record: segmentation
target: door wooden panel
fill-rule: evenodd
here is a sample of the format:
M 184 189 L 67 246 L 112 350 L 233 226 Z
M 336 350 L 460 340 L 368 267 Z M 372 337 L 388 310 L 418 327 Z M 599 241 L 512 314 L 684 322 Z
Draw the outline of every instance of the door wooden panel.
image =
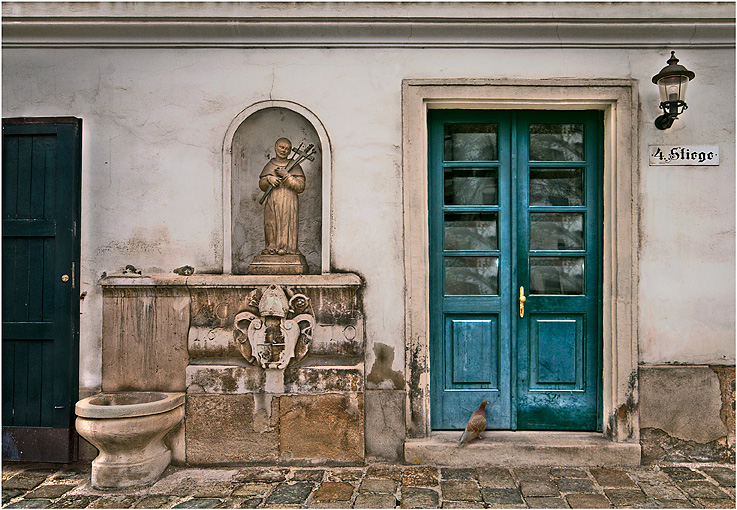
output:
M 461 429 L 483 398 L 492 402 L 487 409 L 488 429 L 598 430 L 599 424 L 601 365 L 601 222 L 602 118 L 600 112 L 486 111 L 437 110 L 428 112 L 429 170 L 431 426 L 435 429 Z M 520 292 L 525 297 L 524 312 L 520 307 Z
M 448 365 L 453 371 L 448 376 L 454 387 L 465 384 L 475 384 L 494 389 L 498 388 L 498 330 L 496 317 L 475 318 L 446 315 L 446 338 L 449 338 L 452 346 L 452 353 L 448 353 L 453 365 Z
M 66 462 L 75 458 L 74 405 L 77 395 L 79 302 L 78 281 L 80 192 L 81 120 L 69 118 L 50 119 L 3 119 L 3 174 L 2 178 L 3 250 L 2 272 L 3 280 L 3 333 L 2 346 L 3 368 L 3 458 L 10 460 L 36 460 Z
M 570 386 L 566 389 L 580 389 L 583 383 L 581 356 L 583 344 L 583 317 L 548 315 L 540 315 L 536 314 L 530 316 L 531 328 L 530 351 L 531 387 L 542 389 L 559 389 Z

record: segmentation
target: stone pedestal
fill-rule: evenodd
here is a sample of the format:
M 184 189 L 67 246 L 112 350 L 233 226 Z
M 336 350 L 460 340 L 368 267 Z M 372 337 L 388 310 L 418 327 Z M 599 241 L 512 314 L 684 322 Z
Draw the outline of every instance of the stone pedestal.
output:
M 351 465 L 365 462 L 365 336 L 361 294 L 362 282 L 358 274 L 327 274 L 313 275 L 195 275 L 107 276 L 103 281 L 106 324 L 103 349 L 114 348 L 117 371 L 103 371 L 103 387 L 123 389 L 122 384 L 134 384 L 141 390 L 157 390 L 173 383 L 179 392 L 186 388 L 186 423 L 183 434 L 183 448 L 172 450 L 176 460 L 190 465 L 269 464 L 288 465 Z M 248 313 L 254 323 L 275 315 L 273 298 L 262 307 L 261 300 L 274 285 L 288 292 L 290 309 L 280 318 L 302 327 L 307 315 L 315 319 L 309 327 L 309 342 L 299 341 L 293 360 L 282 369 L 264 368 L 240 350 L 249 337 L 240 323 Z M 145 355 L 162 342 L 156 333 L 167 332 L 164 345 L 184 351 L 162 366 L 171 382 L 163 381 Z M 381 408 L 384 401 L 373 398 L 372 409 Z M 135 332 L 133 343 L 123 341 L 130 330 Z M 166 361 L 166 353 L 159 353 L 157 364 Z
M 301 254 L 280 255 L 264 254 L 260 254 L 255 256 L 248 268 L 248 274 L 259 275 L 295 275 L 306 274 L 309 272 L 305 256 Z

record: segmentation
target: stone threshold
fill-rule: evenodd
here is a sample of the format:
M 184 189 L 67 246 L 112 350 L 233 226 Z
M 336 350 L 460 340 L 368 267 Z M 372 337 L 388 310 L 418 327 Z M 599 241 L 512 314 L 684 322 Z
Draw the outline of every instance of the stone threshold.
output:
M 456 467 L 499 466 L 510 467 L 533 466 L 639 466 L 641 459 L 641 448 L 639 443 L 616 443 L 602 433 L 584 432 L 514 431 L 488 431 L 484 433 L 483 438 L 461 447 L 456 444 L 462 432 L 436 431 L 426 438 L 416 439 L 406 439 L 404 447 L 405 461 L 410 464 L 425 464 Z

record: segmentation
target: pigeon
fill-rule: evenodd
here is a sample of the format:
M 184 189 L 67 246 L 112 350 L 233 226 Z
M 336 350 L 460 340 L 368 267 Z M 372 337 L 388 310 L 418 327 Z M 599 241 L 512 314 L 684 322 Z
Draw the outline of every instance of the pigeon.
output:
M 490 403 L 484 399 L 477 410 L 472 413 L 464 432 L 457 445 L 461 446 L 473 439 L 481 437 L 481 434 L 486 428 L 485 406 Z

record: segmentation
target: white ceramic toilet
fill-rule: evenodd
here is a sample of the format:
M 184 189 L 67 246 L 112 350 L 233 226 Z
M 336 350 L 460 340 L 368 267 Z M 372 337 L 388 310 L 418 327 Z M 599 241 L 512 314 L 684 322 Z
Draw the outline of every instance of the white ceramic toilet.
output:
M 76 423 L 77 432 L 99 450 L 99 454 L 92 463 L 92 485 L 96 488 L 119 488 L 146 485 L 155 482 L 171 461 L 171 452 L 164 442 L 164 436 L 180 423 L 184 417 L 185 393 L 149 392 L 113 392 L 97 394 L 79 401 L 75 407 L 77 416 Z

